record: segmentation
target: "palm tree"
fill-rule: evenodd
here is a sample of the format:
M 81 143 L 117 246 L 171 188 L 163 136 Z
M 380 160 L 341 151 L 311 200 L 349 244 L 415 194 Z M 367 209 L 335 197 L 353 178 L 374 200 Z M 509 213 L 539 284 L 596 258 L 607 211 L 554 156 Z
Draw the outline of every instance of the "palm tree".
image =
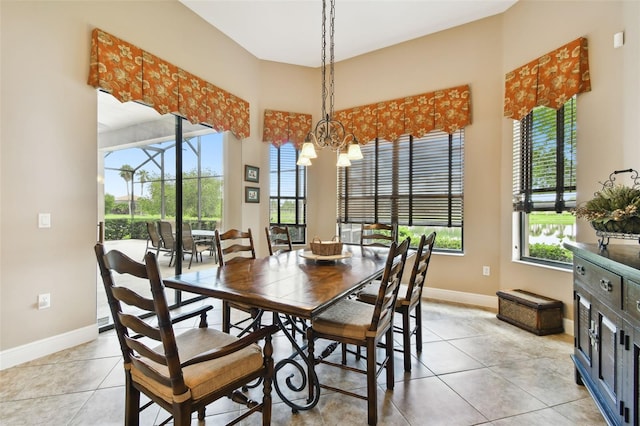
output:
M 119 175 L 125 180 L 126 184 L 127 196 L 129 207 L 129 211 L 131 214 L 132 208 L 131 203 L 131 199 L 129 189 L 129 184 L 133 179 L 134 170 L 133 167 L 127 164 L 125 164 L 121 166 Z
M 144 184 L 149 178 L 149 172 L 143 169 L 140 169 L 137 173 L 140 183 L 140 195 L 142 198 L 143 194 Z

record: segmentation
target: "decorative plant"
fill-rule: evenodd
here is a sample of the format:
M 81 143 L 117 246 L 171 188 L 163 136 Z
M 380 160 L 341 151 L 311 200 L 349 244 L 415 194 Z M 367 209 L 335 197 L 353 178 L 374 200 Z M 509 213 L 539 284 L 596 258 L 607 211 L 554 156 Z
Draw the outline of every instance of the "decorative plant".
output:
M 611 186 L 606 186 L 601 190 L 595 193 L 595 197 L 586 202 L 583 206 L 577 207 L 574 211 L 575 216 L 589 221 L 595 229 L 604 231 L 636 233 L 638 232 L 634 227 L 640 224 L 640 189 L 623 185 L 613 185 Z

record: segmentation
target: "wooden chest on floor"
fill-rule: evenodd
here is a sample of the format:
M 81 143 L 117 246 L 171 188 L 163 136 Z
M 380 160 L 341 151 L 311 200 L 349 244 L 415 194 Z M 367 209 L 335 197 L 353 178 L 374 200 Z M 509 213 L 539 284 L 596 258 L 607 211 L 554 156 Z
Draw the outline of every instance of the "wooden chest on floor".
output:
M 496 293 L 499 299 L 499 307 L 497 318 L 510 323 L 538 335 L 543 335 L 559 333 L 563 333 L 563 316 L 562 312 L 563 304 L 561 301 L 542 296 L 522 290 L 515 289 L 513 290 L 503 290 Z

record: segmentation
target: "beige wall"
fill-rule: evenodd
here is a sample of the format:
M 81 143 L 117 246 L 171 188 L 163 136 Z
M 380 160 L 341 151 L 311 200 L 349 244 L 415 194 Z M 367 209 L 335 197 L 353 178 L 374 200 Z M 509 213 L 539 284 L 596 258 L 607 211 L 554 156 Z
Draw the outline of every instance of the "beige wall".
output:
M 265 253 L 262 231 L 268 220 L 268 145 L 261 142 L 263 109 L 268 108 L 311 113 L 319 119 L 318 70 L 259 61 L 175 1 L 79 2 L 0 1 L 1 36 L 0 257 L 0 352 L 95 326 L 96 268 L 92 247 L 96 240 L 97 190 L 96 91 L 87 85 L 90 31 L 96 26 L 155 54 L 251 102 L 251 138 L 235 143 L 227 161 L 231 197 L 225 200 L 225 219 L 229 225 L 253 228 L 261 255 Z M 613 169 L 638 166 L 638 125 L 639 11 L 637 2 L 550 2 L 522 0 L 504 14 L 339 63 L 336 67 L 336 109 L 464 84 L 471 85 L 473 123 L 465 130 L 465 253 L 459 256 L 436 255 L 427 284 L 437 289 L 491 296 L 500 288 L 522 287 L 559 298 L 571 307 L 571 278 L 569 273 L 511 262 L 511 156 L 510 121 L 502 117 L 503 73 L 582 35 L 589 38 L 593 90 L 579 98 L 578 196 L 584 200 Z M 335 232 L 335 157 L 324 151 L 309 170 L 308 235 L 330 236 Z M 242 165 L 258 165 L 261 169 L 262 204 L 243 204 Z M 52 293 L 52 309 L 39 311 L 35 308 L 36 296 L 43 291 Z M 52 213 L 52 229 L 37 229 L 37 212 Z M 625 29 L 627 41 L 623 49 L 612 49 L 612 33 Z M 584 226 L 579 229 L 579 240 L 594 241 L 593 232 Z M 491 266 L 491 277 L 482 277 L 482 264 Z M 546 30 L 531 36 L 543 20 Z
M 525 0 L 519 2 L 504 14 L 503 26 L 504 38 L 502 50 L 503 58 L 503 74 L 537 57 L 581 36 L 587 37 L 589 45 L 590 72 L 593 91 L 578 95 L 577 114 L 577 172 L 578 202 L 587 200 L 613 170 L 629 167 L 640 168 L 638 156 L 625 158 L 625 146 L 636 146 L 637 140 L 623 138 L 624 131 L 631 123 L 625 121 L 624 106 L 628 99 L 638 99 L 637 72 L 635 87 L 624 88 L 622 77 L 627 66 L 625 62 L 630 53 L 638 49 L 639 37 L 629 37 L 629 30 L 626 45 L 620 49 L 613 49 L 613 33 L 625 30 L 624 19 L 625 7 L 636 7 L 630 2 L 598 1 L 574 2 L 547 2 Z M 511 212 L 510 208 L 512 152 L 509 142 L 512 130 L 510 120 L 504 119 L 499 123 L 502 127 L 501 208 L 500 259 L 501 271 L 500 284 L 501 288 L 521 287 L 562 300 L 565 304 L 565 316 L 573 319 L 572 304 L 572 277 L 569 272 L 540 268 L 511 261 Z M 594 231 L 583 221 L 579 220 L 577 240 L 585 242 L 596 242 Z M 541 22 L 544 22 L 545 31 L 538 31 Z

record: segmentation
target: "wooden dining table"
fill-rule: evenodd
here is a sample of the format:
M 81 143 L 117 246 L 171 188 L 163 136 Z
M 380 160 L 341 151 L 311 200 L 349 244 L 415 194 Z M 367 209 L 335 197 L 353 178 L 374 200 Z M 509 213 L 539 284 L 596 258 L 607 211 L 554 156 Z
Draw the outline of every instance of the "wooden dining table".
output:
M 333 257 L 316 257 L 309 251 L 304 249 L 281 253 L 276 255 L 225 264 L 224 266 L 186 273 L 163 279 L 166 287 L 228 301 L 251 305 L 265 312 L 273 312 L 274 321 L 291 342 L 294 349 L 288 358 L 277 361 L 275 366 L 274 388 L 283 401 L 295 411 L 313 408 L 318 401 L 320 390 L 314 370 L 314 362 L 306 356 L 304 347 L 297 342 L 286 326 L 295 318 L 310 320 L 337 301 L 350 295 L 359 288 L 382 274 L 387 258 L 388 248 L 345 245 L 341 255 Z M 284 367 L 293 365 L 298 374 L 304 375 L 298 385 L 294 384 L 290 375 L 280 380 L 277 373 Z M 301 403 L 299 398 L 283 392 L 283 381 L 291 391 L 302 392 L 303 387 L 308 386 L 306 403 Z

